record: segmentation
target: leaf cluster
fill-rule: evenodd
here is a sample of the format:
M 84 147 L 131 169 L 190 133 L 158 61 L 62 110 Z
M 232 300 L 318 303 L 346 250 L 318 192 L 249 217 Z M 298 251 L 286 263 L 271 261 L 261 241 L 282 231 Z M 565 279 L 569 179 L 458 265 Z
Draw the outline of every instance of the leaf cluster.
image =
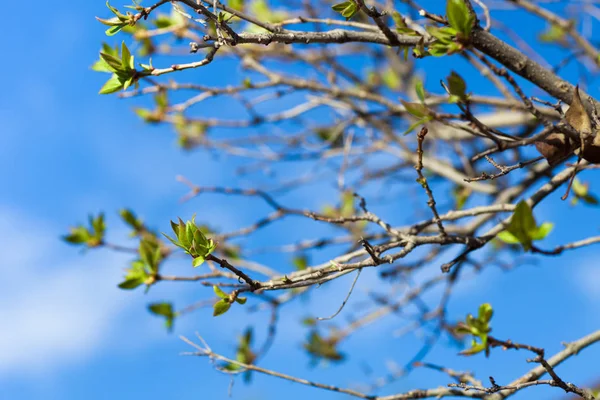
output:
M 78 245 L 84 245 L 90 248 L 97 247 L 103 244 L 106 227 L 105 221 L 103 213 L 99 213 L 99 215 L 95 217 L 91 215 L 89 217 L 89 226 L 79 225 L 70 229 L 70 233 L 64 236 L 62 239 L 71 244 Z
M 220 299 L 213 306 L 213 316 L 218 316 L 223 314 L 227 312 L 230 308 L 232 303 L 235 302 L 242 305 L 246 303 L 247 298 L 243 297 L 238 297 L 237 295 L 229 294 L 225 293 L 219 286 L 213 285 L 213 289 L 215 293 Z
M 207 256 L 213 252 L 216 248 L 216 243 L 211 239 L 207 238 L 200 228 L 195 223 L 195 215 L 192 219 L 184 223 L 181 218 L 178 219 L 178 223 L 171 221 L 171 225 L 172 229 L 175 234 L 175 239 L 163 233 L 164 236 L 172 243 L 176 246 L 182 249 L 193 258 L 192 266 L 197 267 L 203 264 Z
M 510 244 L 521 244 L 524 250 L 528 251 L 531 249 L 533 241 L 544 239 L 553 229 L 553 223 L 546 222 L 538 226 L 533 215 L 532 210 L 528 203 L 522 199 L 517 205 L 509 223 L 507 228 L 496 236 L 504 242 Z
M 468 314 L 465 321 L 458 323 L 455 329 L 455 333 L 461 335 L 471 335 L 472 337 L 471 347 L 460 352 L 461 355 L 470 356 L 485 351 L 487 356 L 489 354 L 488 339 L 488 335 L 491 330 L 489 323 L 493 315 L 493 307 L 488 303 L 483 303 L 479 308 L 477 317 L 475 317 L 471 314 Z

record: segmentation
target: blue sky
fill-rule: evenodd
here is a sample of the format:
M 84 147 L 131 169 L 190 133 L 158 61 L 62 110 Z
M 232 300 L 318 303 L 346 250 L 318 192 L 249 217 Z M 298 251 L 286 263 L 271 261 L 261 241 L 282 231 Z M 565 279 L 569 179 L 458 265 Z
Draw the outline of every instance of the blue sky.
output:
M 121 240 L 127 233 L 114 216 L 120 207 L 132 207 L 153 227 L 166 231 L 169 219 L 205 213 L 221 228 L 234 228 L 253 221 L 262 205 L 212 196 L 181 204 L 179 200 L 186 190 L 174 177 L 182 173 L 201 185 L 249 183 L 234 176 L 234 166 L 202 152 L 182 153 L 170 129 L 146 127 L 130 110 L 136 103 L 96 94 L 105 77 L 89 70 L 102 41 L 108 40 L 93 16 L 106 16 L 104 1 L 58 2 L 40 9 L 36 2 L 5 3 L 3 29 L 14 37 L 2 36 L 3 61 L 0 65 L 4 95 L 0 97 L 0 183 L 0 232 L 3 250 L 0 254 L 0 316 L 4 323 L 0 335 L 0 399 L 167 399 L 228 398 L 229 377 L 214 370 L 207 360 L 178 355 L 191 349 L 176 337 L 200 332 L 218 352 L 231 355 L 237 337 L 251 320 L 258 326 L 269 316 L 235 310 L 215 320 L 206 309 L 178 321 L 173 334 L 167 334 L 159 320 L 146 312 L 145 304 L 167 298 L 182 306 L 207 293 L 193 284 L 159 285 L 146 296 L 142 291 L 126 292 L 116 288 L 129 257 L 100 250 L 84 254 L 58 240 L 70 225 L 84 221 L 88 212 L 107 211 L 110 237 Z M 483 302 L 492 302 L 496 312 L 493 323 L 495 335 L 547 348 L 549 355 L 559 350 L 561 341 L 573 340 L 599 328 L 600 272 L 596 248 L 590 247 L 555 258 L 539 259 L 536 266 L 523 266 L 507 273 L 492 268 L 460 284 L 448 310 L 455 318 L 472 311 Z M 276 343 L 262 365 L 282 372 L 347 387 L 363 376 L 367 382 L 385 373 L 389 360 L 404 365 L 420 342 L 417 337 L 394 338 L 392 333 L 403 325 L 393 318 L 363 329 L 340 348 L 351 356 L 345 364 L 308 368 L 309 360 L 300 347 L 307 331 L 297 321 L 306 314 L 326 315 L 336 309 L 351 281 L 347 278 L 314 292 L 309 302 L 292 304 L 281 318 Z M 559 200 L 562 189 L 536 210 L 538 220 L 555 222 L 555 231 L 543 244 L 548 247 L 597 234 L 600 227 L 599 209 L 580 206 L 573 208 Z M 428 360 L 454 368 L 477 371 L 482 379 L 492 374 L 498 382 L 510 380 L 531 367 L 523 353 L 495 351 L 490 359 L 456 357 L 457 350 L 442 340 Z M 346 397 L 255 374 L 252 386 L 237 380 L 232 389 L 232 399 L 249 400 L 275 399 L 280 397 L 325 399 Z M 564 378 L 583 385 L 595 377 L 591 365 L 597 365 L 599 346 L 587 350 L 558 369 Z M 386 388 L 383 393 L 449 383 L 445 376 L 420 370 Z M 259 234 L 258 240 L 275 240 L 292 225 L 299 236 L 307 235 L 306 225 L 297 221 Z M 350 306 L 364 297 L 365 290 L 376 283 L 376 271 L 365 271 Z M 432 59 L 422 61 L 433 83 L 448 73 Z M 218 71 L 240 72 L 233 66 L 217 62 L 205 70 L 217 80 L 226 79 Z M 523 34 L 533 37 L 542 24 L 519 13 L 514 20 L 532 27 Z M 533 388 L 521 399 L 560 395 L 556 389 Z M 328 200 L 326 190 L 320 198 L 301 192 L 295 201 L 316 205 Z M 599 184 L 596 171 L 581 174 L 594 187 Z M 185 274 L 190 265 L 174 263 L 172 271 Z M 287 166 L 289 172 L 303 173 L 300 165 Z M 364 363 L 374 370 L 372 376 L 364 376 Z M 543 55 L 555 56 L 558 52 L 542 47 Z M 595 84 L 589 91 L 598 96 Z

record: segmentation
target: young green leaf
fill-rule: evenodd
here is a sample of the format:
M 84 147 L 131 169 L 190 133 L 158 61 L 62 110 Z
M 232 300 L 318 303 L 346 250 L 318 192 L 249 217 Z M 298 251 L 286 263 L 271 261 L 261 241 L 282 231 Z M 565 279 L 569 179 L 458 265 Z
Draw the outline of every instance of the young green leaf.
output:
M 246 297 L 237 297 L 235 301 L 239 304 L 243 305 L 244 304 L 246 303 L 247 299 Z
M 308 265 L 308 259 L 305 255 L 302 255 L 292 258 L 292 262 L 295 267 L 298 271 L 306 269 Z
M 162 303 L 153 303 L 148 306 L 149 311 L 154 314 L 165 318 L 165 325 L 170 332 L 173 326 L 173 322 L 176 315 L 174 313 L 172 304 L 164 302 Z
M 226 293 L 219 287 L 215 285 L 213 285 L 213 290 L 217 296 L 221 298 L 221 299 L 225 299 L 229 298 L 229 295 Z
M 545 238 L 552 230 L 553 228 L 553 224 L 549 222 L 545 222 L 536 229 L 531 232 L 531 236 L 532 240 L 541 240 Z
M 194 268 L 195 268 L 203 264 L 205 260 L 205 257 L 201 256 L 198 256 L 194 258 L 192 264 Z
M 430 112 L 428 108 L 422 104 L 418 103 L 413 103 L 407 102 L 403 100 L 400 100 L 400 101 L 406 109 L 407 112 L 414 116 L 418 118 L 422 118 L 429 115 Z
M 493 309 L 490 303 L 485 303 L 481 305 L 480 306 L 478 312 L 478 319 L 483 322 L 488 323 L 491 319 L 493 315 Z
M 513 244 L 520 243 L 525 251 L 530 251 L 533 240 L 540 240 L 546 237 L 553 228 L 553 224 L 547 223 L 538 226 L 533 216 L 532 210 L 528 203 L 522 200 L 518 203 L 512 216 L 510 222 L 505 231 L 499 233 L 497 237 L 506 243 Z
M 134 68 L 134 58 L 131 54 L 124 41 L 123 40 L 121 47 L 121 60 L 122 68 L 125 70 L 133 70 Z
M 144 284 L 144 279 L 140 278 L 130 278 L 132 279 L 127 279 L 119 284 L 118 286 L 119 288 L 129 290 L 134 289 L 138 287 L 143 284 Z
M 213 316 L 218 316 L 223 314 L 228 311 L 231 306 L 231 304 L 225 299 L 223 299 L 216 302 L 213 307 Z
M 464 0 L 447 0 L 446 12 L 448 21 L 451 27 L 462 33 L 465 37 L 469 36 L 473 27 L 475 20 Z
M 467 96 L 466 91 L 467 88 L 466 83 L 463 78 L 454 71 L 453 70 L 447 78 L 448 83 L 448 87 L 450 94 L 457 97 L 462 101 L 466 100 Z
M 114 72 L 124 71 L 124 68 L 123 68 L 121 59 L 116 56 L 113 56 L 113 55 L 100 52 L 100 57 L 113 71 Z
M 424 86 L 422 80 L 418 79 L 417 78 L 415 85 L 415 89 L 417 96 L 421 102 L 422 103 L 424 103 L 425 99 L 425 93 Z
M 341 14 L 344 18 L 349 19 L 353 17 L 357 12 L 358 11 L 358 7 L 356 3 L 352 0 L 350 0 L 332 6 L 332 9 L 337 12 Z
M 99 94 L 108 94 L 116 92 L 122 89 L 123 89 L 123 84 L 119 79 L 119 77 L 115 74 L 113 74 L 109 80 L 105 82 L 105 83 L 102 87 L 99 92 Z

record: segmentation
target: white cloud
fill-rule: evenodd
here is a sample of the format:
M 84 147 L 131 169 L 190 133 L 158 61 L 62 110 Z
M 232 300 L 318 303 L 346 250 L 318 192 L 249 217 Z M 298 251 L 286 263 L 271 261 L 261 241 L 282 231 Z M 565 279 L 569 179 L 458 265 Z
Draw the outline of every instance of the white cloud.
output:
M 585 259 L 578 263 L 580 266 L 572 276 L 573 278 L 573 284 L 577 287 L 577 291 L 588 299 L 594 301 L 600 300 L 600 269 L 598 265 L 597 258 L 591 257 L 593 258 Z
M 112 329 L 130 308 L 139 306 L 139 302 L 125 301 L 115 285 L 121 274 L 119 265 L 125 265 L 126 258 L 121 255 L 108 253 L 98 253 L 85 257 L 76 254 L 72 257 L 66 256 L 77 252 L 60 245 L 58 238 L 59 230 L 10 210 L 0 208 L 0 232 L 6 235 L 3 239 L 3 250 L 0 254 L 0 263 L 3 267 L 0 280 L 0 314 L 4 323 L 0 333 L 0 379 L 13 374 L 50 371 L 58 367 L 80 362 L 97 353 L 110 340 Z

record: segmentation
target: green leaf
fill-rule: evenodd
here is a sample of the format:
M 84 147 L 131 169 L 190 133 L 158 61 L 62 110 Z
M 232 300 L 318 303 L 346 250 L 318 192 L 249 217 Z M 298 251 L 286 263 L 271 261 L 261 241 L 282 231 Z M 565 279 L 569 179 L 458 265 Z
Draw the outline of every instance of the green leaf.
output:
M 131 54 L 124 41 L 123 40 L 121 47 L 121 64 L 124 70 L 133 70 L 134 68 L 134 58 Z
M 205 257 L 203 256 L 198 256 L 194 258 L 192 264 L 194 268 L 195 268 L 201 265 L 205 262 Z
M 390 89 L 395 90 L 393 89 L 398 89 L 400 86 L 401 82 L 396 72 L 391 68 L 387 68 L 381 75 L 381 79 L 382 79 L 384 84 Z
M 126 209 L 119 210 L 119 214 L 125 223 L 131 227 L 134 231 L 134 236 L 138 232 L 144 229 L 143 221 L 139 220 L 132 210 Z
M 592 205 L 597 205 L 600 203 L 598 199 L 595 195 L 589 193 L 587 194 L 581 198 L 585 203 Z
M 450 25 L 452 27 L 463 34 L 467 37 L 470 35 L 475 20 L 474 17 L 470 12 L 464 0 L 447 0 L 447 6 L 446 8 L 447 18 Z
M 108 26 L 112 27 L 116 27 L 125 25 L 121 19 L 117 17 L 113 17 L 109 19 L 104 19 L 97 17 L 95 18 L 101 23 Z
M 221 299 L 225 299 L 229 298 L 229 295 L 222 290 L 222 289 L 215 285 L 213 285 L 213 290 L 217 296 L 221 298 Z
M 552 230 L 553 228 L 553 224 L 549 222 L 546 222 L 542 224 L 535 230 L 536 231 L 530 232 L 532 241 L 533 240 L 541 240 L 545 238 Z
M 153 256 L 154 250 L 152 246 L 149 242 L 145 240 L 141 240 L 140 243 L 138 251 L 140 255 L 141 260 L 147 265 L 149 266 L 153 264 Z
M 109 1 L 107 1 L 106 4 L 107 8 L 116 15 L 118 16 L 122 15 L 117 9 L 109 4 Z
M 548 43 L 557 42 L 559 43 L 567 41 L 566 40 L 567 31 L 555 24 L 551 24 L 547 30 L 539 35 L 538 37 L 540 41 Z
M 106 30 L 105 33 L 108 36 L 113 36 L 123 29 L 128 24 L 119 24 L 121 25 L 113 26 L 111 27 Z
M 71 228 L 71 233 L 67 235 L 63 236 L 63 240 L 69 243 L 74 244 L 80 244 L 85 243 L 91 238 L 91 234 L 86 228 L 82 226 Z
M 482 321 L 483 322 L 488 323 L 491 319 L 493 315 L 493 309 L 490 303 L 485 303 L 481 305 L 480 306 L 478 312 L 478 319 Z
M 119 284 L 118 286 L 119 288 L 129 290 L 134 289 L 143 284 L 144 284 L 144 279 L 140 278 L 130 278 L 132 279 L 127 279 Z
M 486 345 L 482 343 L 474 344 L 474 345 L 468 349 L 461 351 L 459 354 L 467 356 L 471 356 L 481 352 L 485 350 L 486 349 Z
M 239 304 L 243 304 L 242 305 L 246 303 L 247 299 L 246 297 L 237 297 L 235 301 Z
M 402 100 L 399 101 L 405 106 L 407 112 L 408 112 L 412 115 L 418 118 L 422 118 L 429 115 L 430 112 L 428 108 L 422 104 L 418 103 L 412 103 Z
M 100 53 L 100 58 L 105 61 L 108 66 L 113 69 L 114 72 L 124 71 L 124 68 L 122 67 L 122 63 L 121 59 L 115 56 L 101 52 Z
M 428 116 L 421 119 L 410 125 L 407 129 L 403 134 L 406 135 L 415 129 L 415 128 L 432 120 L 432 116 Z
M 454 331 L 456 334 L 463 335 L 471 334 L 472 333 L 471 328 L 467 325 L 461 322 L 455 326 Z
M 517 204 L 507 230 L 508 231 L 519 240 L 525 251 L 528 251 L 531 247 L 532 238 L 531 237 L 531 233 L 537 231 L 537 226 L 531 208 L 528 203 L 523 200 Z
M 173 315 L 173 308 L 171 303 L 161 302 L 163 303 L 153 303 L 148 306 L 149 311 L 154 314 L 163 316 L 167 317 Z
M 346 8 L 347 8 L 351 1 L 344 1 L 346 2 L 336 4 L 332 6 L 332 9 L 337 12 L 341 12 L 340 13 Z
M 99 58 L 91 67 L 92 71 L 101 72 L 110 73 L 114 72 L 110 66 L 103 60 Z
M 465 82 L 463 78 L 454 71 L 452 71 L 450 75 L 447 77 L 448 85 L 449 90 L 451 95 L 456 96 L 460 99 L 464 101 L 467 97 L 466 91 L 467 87 Z
M 165 325 L 168 330 L 171 331 L 173 327 L 173 322 L 176 315 L 174 313 L 172 304 L 164 302 L 162 303 L 153 303 L 148 306 L 150 312 L 156 315 L 165 317 Z
M 451 27 L 442 27 L 440 28 L 432 26 L 427 26 L 426 31 L 432 36 L 437 39 L 439 44 L 449 44 L 453 42 L 458 32 L 457 30 Z
M 332 9 L 340 14 L 347 19 L 351 18 L 356 14 L 358 10 L 358 6 L 357 5 L 354 1 L 350 0 L 342 3 L 337 4 L 332 6 Z
M 422 104 L 425 100 L 425 92 L 423 82 L 419 79 L 417 79 L 415 85 L 415 90 L 418 97 Z
M 218 316 L 223 314 L 228 311 L 231 306 L 231 305 L 226 299 L 222 299 L 215 303 L 213 307 L 214 311 L 213 312 L 213 316 Z
M 505 231 L 500 232 L 497 236 L 497 238 L 508 244 L 518 244 L 520 243 L 519 239 L 509 232 L 505 230 Z
M 308 264 L 308 259 L 305 255 L 301 255 L 293 258 L 292 261 L 293 264 L 298 271 L 306 269 Z
M 154 96 L 154 100 L 158 109 L 162 111 L 163 111 L 167 108 L 169 104 L 167 96 L 167 92 L 164 90 L 162 90 Z
M 105 82 L 105 83 L 102 87 L 99 92 L 99 94 L 108 94 L 116 92 L 122 89 L 123 89 L 123 84 L 120 80 L 118 76 L 114 73 L 109 80 Z
M 173 238 L 172 238 L 164 233 L 161 234 L 167 239 L 174 245 L 181 248 L 184 248 L 179 241 L 178 241 Z
M 450 51 L 449 49 L 449 45 L 444 44 L 439 42 L 434 43 L 428 47 L 428 53 L 433 56 L 438 57 L 446 55 L 448 55 Z

